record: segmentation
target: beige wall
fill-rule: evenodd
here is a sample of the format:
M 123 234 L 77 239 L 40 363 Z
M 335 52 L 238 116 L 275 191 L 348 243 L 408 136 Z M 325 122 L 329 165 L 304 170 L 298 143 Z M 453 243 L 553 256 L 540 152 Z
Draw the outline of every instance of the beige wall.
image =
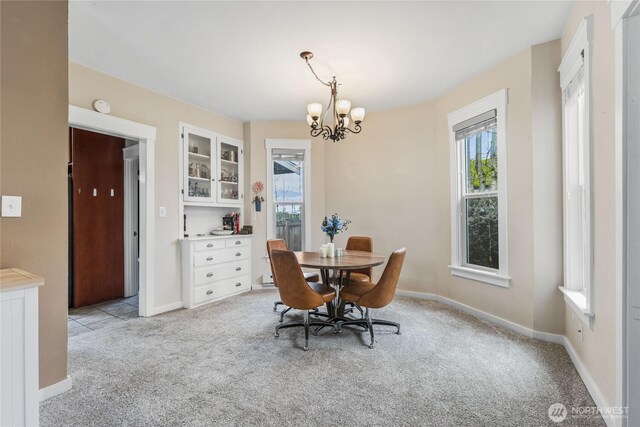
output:
M 437 167 L 440 191 L 436 203 L 440 220 L 438 239 L 441 250 L 438 255 L 439 294 L 527 327 L 533 328 L 532 302 L 533 298 L 533 216 L 532 177 L 533 165 L 531 159 L 532 150 L 531 119 L 531 47 L 481 75 L 465 83 L 438 100 L 437 121 L 437 143 L 433 154 L 438 158 Z M 450 207 L 449 132 L 446 115 L 471 103 L 504 88 L 508 88 L 507 126 L 508 236 L 509 274 L 513 281 L 508 289 L 451 276 L 447 266 L 450 262 Z
M 407 256 L 399 285 L 401 289 L 438 294 L 535 330 L 562 334 L 564 330 L 562 297 L 557 289 L 562 276 L 562 256 L 557 235 L 562 221 L 559 197 L 561 190 L 560 157 L 561 153 L 558 67 L 559 63 L 559 41 L 530 48 L 458 87 L 439 99 L 394 110 L 370 114 L 366 119 L 363 132 L 340 143 L 326 145 L 326 211 L 336 211 L 353 221 L 348 234 L 366 234 L 374 237 L 376 251 L 387 255 L 401 244 L 407 247 Z M 449 269 L 451 248 L 450 233 L 450 182 L 448 114 L 503 88 L 509 88 L 507 115 L 509 264 L 513 284 L 508 289 L 451 276 Z M 343 246 L 346 236 L 340 236 L 338 243 Z M 533 132 L 534 126 L 546 129 Z
M 1 69 L 0 190 L 2 194 L 22 196 L 22 218 L 0 218 L 1 254 L 0 263 L 2 268 L 17 267 L 45 277 L 46 285 L 39 289 L 40 365 L 40 386 L 44 387 L 65 379 L 67 372 L 67 182 L 66 176 L 68 143 L 67 118 L 68 106 L 67 61 L 67 2 L 15 2 L 1 1 Z
M 533 213 L 533 282 L 535 287 L 534 296 L 534 330 L 560 334 L 564 334 L 564 302 L 557 286 L 563 282 L 562 165 L 562 122 L 561 91 L 557 69 L 560 62 L 560 40 L 555 41 L 532 47 L 532 80 L 531 84 L 532 102 Z
M 181 234 L 179 212 L 180 188 L 179 163 L 179 120 L 184 122 L 238 139 L 243 139 L 243 126 L 241 122 L 202 109 L 178 100 L 146 89 L 72 62 L 69 65 L 69 104 L 90 109 L 92 101 L 99 98 L 105 99 L 110 102 L 112 108 L 111 115 L 153 126 L 158 130 L 155 151 L 155 193 L 156 215 L 159 207 L 166 207 L 167 213 L 166 217 L 156 216 L 155 230 L 155 303 L 157 307 L 181 301 L 181 272 L 180 243 L 178 239 Z
M 357 135 L 349 135 L 346 140 L 336 143 L 325 143 L 326 212 L 336 212 L 352 222 L 347 232 L 336 237 L 337 246 L 344 247 L 348 235 L 368 235 L 374 237 L 374 251 L 387 256 L 394 250 L 402 246 L 407 247 L 407 256 L 402 273 L 400 287 L 408 290 L 426 292 L 436 292 L 439 251 L 449 250 L 442 247 L 437 237 L 440 224 L 438 195 L 442 190 L 439 186 L 442 170 L 438 162 L 442 161 L 435 153 L 437 149 L 435 116 L 436 102 L 427 102 L 420 104 L 368 115 L 365 119 L 362 132 Z M 378 267 L 373 274 L 379 277 L 382 268 Z
M 614 122 L 615 71 L 614 64 L 614 35 L 611 29 L 609 6 L 605 1 L 591 2 L 576 2 L 576 4 L 562 36 L 562 53 L 566 51 L 582 19 L 593 14 L 592 72 L 591 77 L 592 99 L 592 165 L 593 259 L 593 296 L 595 317 L 591 328 L 584 327 L 582 343 L 577 336 L 578 318 L 568 306 L 566 310 L 566 333 L 582 362 L 597 385 L 607 405 L 613 405 L 615 401 L 615 258 L 615 235 L 614 230 L 615 208 Z
M 316 248 L 325 240 L 319 227 L 325 214 L 325 143 L 321 139 L 311 138 L 308 127 L 306 123 L 292 122 L 270 122 L 259 121 L 255 122 L 245 123 L 245 145 L 250 151 L 250 176 L 248 186 L 257 181 L 261 181 L 266 186 L 267 173 L 265 139 L 307 139 L 312 141 L 311 158 L 311 231 L 312 238 L 311 247 Z M 249 187 L 246 189 L 247 222 L 253 225 L 252 270 L 254 284 L 262 283 L 262 274 L 267 262 L 264 257 L 266 256 L 266 212 L 267 202 L 262 203 L 262 212 L 254 212 L 254 207 L 250 199 L 252 194 Z M 265 189 L 262 196 L 266 199 L 270 198 Z

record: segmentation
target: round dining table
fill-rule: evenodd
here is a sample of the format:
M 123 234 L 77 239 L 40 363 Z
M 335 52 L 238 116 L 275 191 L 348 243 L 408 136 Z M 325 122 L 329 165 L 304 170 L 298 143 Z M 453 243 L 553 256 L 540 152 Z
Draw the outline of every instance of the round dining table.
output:
M 318 252 L 295 252 L 296 256 L 301 267 L 316 269 L 320 270 L 322 282 L 326 285 L 333 286 L 336 290 L 336 298 L 332 304 L 327 304 L 327 309 L 331 317 L 337 319 L 344 319 L 344 307 L 340 300 L 340 289 L 349 284 L 351 271 L 378 266 L 384 263 L 385 257 L 381 255 L 363 251 L 347 250 L 343 250 L 341 256 L 327 257 L 321 257 Z

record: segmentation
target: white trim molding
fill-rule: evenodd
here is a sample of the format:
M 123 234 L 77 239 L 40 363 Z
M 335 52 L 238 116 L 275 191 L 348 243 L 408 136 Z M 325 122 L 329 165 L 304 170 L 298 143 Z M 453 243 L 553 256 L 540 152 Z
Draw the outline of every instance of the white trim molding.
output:
M 72 389 L 72 381 L 71 377 L 67 376 L 66 378 L 58 382 L 43 388 L 39 389 L 39 398 L 40 402 L 44 401 L 50 398 L 68 391 Z
M 450 139 L 450 174 L 451 196 L 451 263 L 449 267 L 452 275 L 506 288 L 510 286 L 511 279 L 509 275 L 508 239 L 507 162 L 507 119 L 508 89 L 502 89 L 448 115 L 448 123 Z M 497 144 L 498 163 L 501 173 L 497 191 L 498 203 L 499 264 L 499 270 L 486 269 L 465 264 L 464 250 L 462 229 L 463 225 L 462 210 L 462 178 L 463 162 L 461 145 L 456 139 L 456 134 L 452 128 L 456 125 L 492 110 L 496 110 Z
M 593 33 L 593 15 L 584 18 L 580 24 L 566 52 L 558 69 L 560 76 L 560 85 L 562 90 L 563 124 L 563 197 L 564 285 L 560 287 L 569 306 L 581 317 L 585 317 L 590 323 L 594 315 L 592 296 L 593 258 L 592 238 L 593 232 L 591 205 L 592 193 L 591 184 L 592 140 L 591 63 L 591 48 Z M 579 75 L 580 69 L 583 69 L 585 115 L 584 120 L 584 149 L 579 159 L 575 159 L 570 153 L 567 111 L 567 90 L 574 79 Z M 577 221 L 569 214 L 569 205 L 572 200 L 577 200 L 575 194 L 571 197 L 570 176 L 569 171 L 572 170 L 574 162 L 582 164 L 581 171 L 581 177 L 584 181 L 581 188 L 582 207 L 580 221 L 582 225 L 580 229 L 581 235 L 582 249 L 580 254 L 571 254 L 571 247 L 567 242 L 571 241 L 573 225 Z M 581 271 L 582 282 L 578 282 L 573 275 L 569 276 L 569 269 L 571 257 L 580 257 L 582 267 Z M 584 294 L 578 292 L 580 287 L 584 290 Z
M 634 113 L 629 108 L 629 99 L 632 95 L 629 83 L 629 77 L 633 70 L 629 70 L 630 62 L 629 40 L 627 19 L 640 12 L 640 0 L 609 0 L 611 23 L 615 41 L 615 115 L 614 119 L 615 133 L 614 145 L 615 149 L 615 307 L 616 317 L 615 321 L 616 389 L 615 404 L 620 407 L 629 407 L 629 411 L 638 411 L 637 404 L 632 408 L 634 398 L 629 396 L 628 381 L 629 372 L 628 365 L 628 332 L 629 302 L 628 289 L 630 281 L 627 276 L 629 267 L 628 239 L 633 238 L 629 225 L 630 207 L 638 211 L 640 207 L 629 203 L 629 170 L 626 164 L 632 164 L 638 156 L 629 153 L 629 129 L 636 123 L 628 118 Z M 618 425 L 624 426 L 628 424 L 627 420 L 620 420 Z
M 155 272 L 155 169 L 155 150 L 156 128 L 151 126 L 69 105 L 69 126 L 132 140 L 139 140 L 139 153 L 140 189 L 139 193 L 140 243 L 139 255 L 140 259 L 139 272 L 139 285 L 140 303 L 139 312 L 140 316 L 150 316 L 158 312 L 155 308 L 154 282 Z

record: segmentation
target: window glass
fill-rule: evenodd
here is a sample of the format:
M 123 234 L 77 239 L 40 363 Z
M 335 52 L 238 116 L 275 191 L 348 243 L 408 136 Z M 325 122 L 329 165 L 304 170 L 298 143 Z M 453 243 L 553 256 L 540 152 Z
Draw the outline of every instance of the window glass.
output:
M 498 180 L 497 141 L 496 129 L 495 125 L 485 130 L 481 130 L 465 138 L 466 193 L 473 193 L 497 190 Z
M 304 244 L 304 151 L 273 150 L 273 195 L 275 215 L 275 238 L 285 240 L 289 249 L 293 251 L 302 251 Z
M 495 269 L 499 269 L 499 244 L 498 211 L 498 197 L 488 197 L 470 198 L 466 200 L 466 256 L 468 264 Z

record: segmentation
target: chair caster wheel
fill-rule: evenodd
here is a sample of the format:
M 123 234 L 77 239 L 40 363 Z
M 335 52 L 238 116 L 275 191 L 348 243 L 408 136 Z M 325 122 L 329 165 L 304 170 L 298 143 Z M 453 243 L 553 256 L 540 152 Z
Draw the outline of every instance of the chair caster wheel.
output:
M 283 323 L 283 319 L 281 318 L 279 321 L 279 323 Z
M 274 307 L 273 310 L 275 313 L 277 311 L 277 307 Z
M 305 351 L 308 351 L 309 349 L 309 347 L 303 347 L 304 352 Z
M 398 330 L 397 335 L 401 335 L 402 333 L 403 332 L 399 331 Z
M 279 334 L 277 333 L 273 336 L 276 338 L 280 337 L 279 336 Z
M 368 347 L 371 349 L 374 349 L 375 345 L 374 344 L 370 344 Z

